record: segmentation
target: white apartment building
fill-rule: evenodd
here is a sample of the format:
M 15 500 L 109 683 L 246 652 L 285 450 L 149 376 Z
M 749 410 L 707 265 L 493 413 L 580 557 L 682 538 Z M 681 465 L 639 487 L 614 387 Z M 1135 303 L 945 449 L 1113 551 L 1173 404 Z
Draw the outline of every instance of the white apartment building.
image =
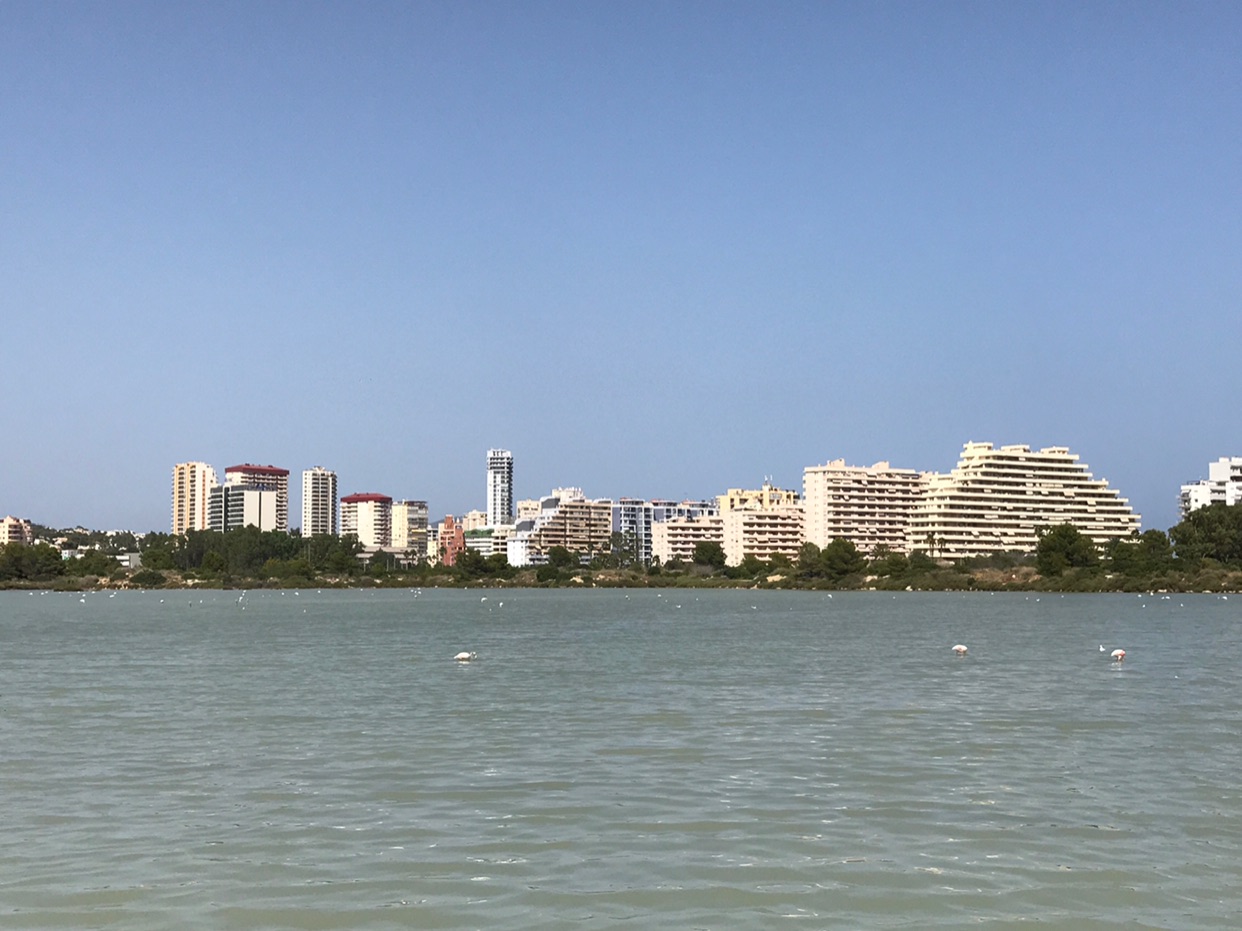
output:
M 629 498 L 621 498 L 612 505 L 612 532 L 622 535 L 621 546 L 631 553 L 640 564 L 647 565 L 652 561 L 653 551 L 652 547 L 653 503 L 642 500 Z
M 663 565 L 676 561 L 688 563 L 693 561 L 695 547 L 700 543 L 717 543 L 723 547 L 724 541 L 723 518 L 717 513 L 695 516 L 675 516 L 663 521 L 653 522 L 651 529 L 652 557 Z
M 174 465 L 172 477 L 172 503 L 171 534 L 181 535 L 191 531 L 207 530 L 209 526 L 208 513 L 211 490 L 218 485 L 216 473 L 211 466 L 203 462 L 187 462 Z
M 922 499 L 911 515 L 907 543 L 909 550 L 925 550 L 936 556 L 953 559 L 1007 552 L 1034 552 L 1040 530 L 1067 523 L 1100 545 L 1138 530 L 1140 520 L 1123 498 L 1102 479 L 1095 480 L 1085 464 L 1065 447 L 1050 447 L 1034 451 L 1024 444 L 994 448 L 992 443 L 967 442 L 957 465 L 949 474 L 929 474 Z
M 879 462 L 869 467 L 848 466 L 839 459 L 804 469 L 803 484 L 803 502 L 806 540 L 822 549 L 839 537 L 855 545 L 860 552 L 870 554 L 882 546 L 891 552 L 906 553 L 910 516 L 921 498 L 926 476 L 912 469 L 895 469 L 887 462 Z
M 487 451 L 487 525 L 493 526 L 513 524 L 514 518 L 513 479 L 513 456 L 509 450 L 491 449 Z
M 1179 500 L 1179 516 L 1184 520 L 1193 510 L 1213 504 L 1235 505 L 1242 502 L 1242 457 L 1222 458 L 1208 464 L 1209 479 L 1181 486 Z
M 263 491 L 272 491 L 275 495 L 276 517 L 276 526 L 263 529 L 273 529 L 282 532 L 288 532 L 288 486 L 289 470 L 268 465 L 243 464 L 228 467 L 225 471 L 225 484 L 246 487 Z
M 748 554 L 768 562 L 776 554 L 796 560 L 805 538 L 803 509 L 797 491 L 778 489 L 765 481 L 759 490 L 732 489 L 718 498 L 723 534 L 723 546 L 727 565 L 738 566 Z
M 281 531 L 279 524 L 279 497 L 277 491 L 226 482 L 211 489 L 208 506 L 208 529 L 217 532 L 225 532 L 252 525 L 262 531 Z
M 355 535 L 362 546 L 368 549 L 390 547 L 392 539 L 392 497 L 374 493 L 358 493 L 340 498 L 341 535 Z
M 307 537 L 319 535 L 337 535 L 339 526 L 337 508 L 338 486 L 336 473 L 319 466 L 302 472 L 302 536 Z

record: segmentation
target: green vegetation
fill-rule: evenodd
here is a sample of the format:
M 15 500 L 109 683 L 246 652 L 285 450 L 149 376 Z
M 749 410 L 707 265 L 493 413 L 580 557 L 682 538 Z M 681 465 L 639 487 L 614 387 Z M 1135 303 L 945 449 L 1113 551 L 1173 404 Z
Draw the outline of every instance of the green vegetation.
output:
M 633 538 L 614 533 L 612 552 L 590 556 L 554 546 L 546 565 L 516 569 L 500 554 L 485 557 L 467 547 L 451 567 L 417 564 L 397 554 L 380 552 L 365 558 L 357 539 L 262 532 L 250 526 L 226 533 L 194 532 L 179 537 L 154 532 L 137 541 L 132 535 L 40 529 L 40 537 L 86 548 L 81 558 L 62 559 L 59 549 L 46 543 L 0 545 L 0 587 L 87 588 L 105 586 L 159 587 L 454 586 L 581 586 L 742 587 L 814 589 L 1116 591 L 1242 591 L 1242 505 L 1215 505 L 1195 511 L 1168 533 L 1151 530 L 1098 547 L 1070 524 L 1048 527 L 1040 535 L 1035 554 L 1003 554 L 951 562 L 920 549 L 910 554 L 877 551 L 868 557 L 841 538 L 822 548 L 806 543 L 794 558 L 746 556 L 739 565 L 729 566 L 719 543 L 698 543 L 690 563 L 642 566 Z M 132 573 L 113 557 L 138 549 L 142 566 Z

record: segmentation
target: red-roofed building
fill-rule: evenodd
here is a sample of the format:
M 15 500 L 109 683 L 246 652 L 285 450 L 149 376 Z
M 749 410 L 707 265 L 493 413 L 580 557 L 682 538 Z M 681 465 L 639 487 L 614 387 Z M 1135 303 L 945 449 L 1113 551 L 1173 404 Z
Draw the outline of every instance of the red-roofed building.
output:
M 276 523 L 275 530 L 287 533 L 289 529 L 288 518 L 288 488 L 289 470 L 269 465 L 240 464 L 225 469 L 225 485 L 238 486 L 276 493 Z
M 342 535 L 354 534 L 365 548 L 390 547 L 392 538 L 392 497 L 375 493 L 357 493 L 340 498 L 341 530 Z

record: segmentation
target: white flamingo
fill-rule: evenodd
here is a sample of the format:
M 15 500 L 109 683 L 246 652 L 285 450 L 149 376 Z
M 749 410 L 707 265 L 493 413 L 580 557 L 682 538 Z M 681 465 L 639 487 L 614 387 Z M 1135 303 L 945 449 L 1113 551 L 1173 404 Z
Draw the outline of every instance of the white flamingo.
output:
M 454 659 L 458 662 L 464 663 L 469 662 L 477 658 L 477 653 L 466 651 L 462 651 L 455 655 Z
M 963 644 L 956 644 L 950 649 L 958 656 L 964 656 L 967 654 L 968 650 L 967 646 Z
M 1123 649 L 1118 648 L 1113 650 L 1110 654 L 1112 660 L 1118 663 L 1124 662 L 1126 651 Z

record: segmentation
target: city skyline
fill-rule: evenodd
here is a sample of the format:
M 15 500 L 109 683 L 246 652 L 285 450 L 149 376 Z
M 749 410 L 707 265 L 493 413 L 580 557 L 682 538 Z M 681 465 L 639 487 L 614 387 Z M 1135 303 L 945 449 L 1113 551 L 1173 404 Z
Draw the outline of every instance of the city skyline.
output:
M 1175 525 L 1180 485 L 1206 478 L 1205 463 L 1242 452 L 1228 400 L 1242 391 L 1231 338 L 1242 289 L 1242 97 L 1242 7 L 1235 5 L 783 5 L 369 4 L 173 6 L 151 2 L 65 8 L 21 0 L 0 6 L 0 117 L 9 131 L 0 160 L 0 248 L 7 349 L 31 387 L 0 410 L 9 453 L 0 469 L 0 510 L 44 524 L 149 530 L 168 527 L 168 467 L 221 452 L 298 471 L 320 463 L 340 475 L 341 490 L 426 498 L 438 514 L 481 508 L 478 451 L 498 446 L 519 451 L 518 496 L 572 483 L 598 496 L 690 499 L 763 477 L 797 488 L 803 467 L 832 460 L 949 472 L 964 441 L 1070 447 L 1128 498 L 1148 529 Z

